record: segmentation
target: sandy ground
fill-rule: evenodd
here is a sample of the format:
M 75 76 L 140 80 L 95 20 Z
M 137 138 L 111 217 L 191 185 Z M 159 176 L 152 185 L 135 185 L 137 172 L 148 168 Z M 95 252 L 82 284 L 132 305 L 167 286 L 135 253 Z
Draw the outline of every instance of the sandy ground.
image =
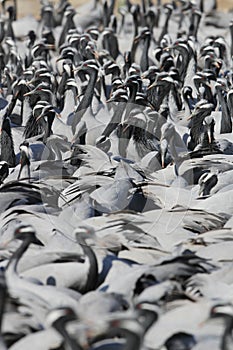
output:
M 40 5 L 40 0 L 18 0 L 18 12 L 20 17 L 27 15 L 32 14 L 38 17 L 40 12 L 39 13 Z M 231 0 L 218 0 L 218 5 L 220 9 L 226 10 L 233 9 L 233 1 Z M 70 0 L 73 6 L 77 7 L 82 4 L 83 4 L 90 0 Z M 54 0 L 53 3 L 54 3 L 58 2 Z

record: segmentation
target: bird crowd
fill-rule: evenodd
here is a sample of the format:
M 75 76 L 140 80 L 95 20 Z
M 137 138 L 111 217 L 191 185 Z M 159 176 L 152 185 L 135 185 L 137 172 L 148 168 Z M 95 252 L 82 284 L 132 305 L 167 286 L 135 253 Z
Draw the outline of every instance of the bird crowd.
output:
M 37 19 L 31 16 L 18 18 L 17 11 L 22 1 L 1 0 L 0 21 L 0 308 L 0 350 L 161 350 L 233 350 L 233 138 L 232 129 L 233 107 L 233 12 L 222 13 L 214 0 L 175 0 L 165 4 L 158 0 L 144 0 L 136 4 L 130 0 L 118 3 L 113 0 L 96 0 L 75 9 L 69 0 L 60 0 L 55 4 L 47 0 L 40 0 L 41 12 Z

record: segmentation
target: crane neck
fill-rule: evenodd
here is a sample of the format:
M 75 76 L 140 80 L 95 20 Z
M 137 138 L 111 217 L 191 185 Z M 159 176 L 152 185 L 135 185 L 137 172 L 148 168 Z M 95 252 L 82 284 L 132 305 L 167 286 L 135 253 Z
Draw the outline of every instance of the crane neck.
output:
M 98 264 L 96 256 L 93 250 L 90 246 L 86 241 L 86 237 L 83 236 L 83 233 L 79 233 L 77 237 L 78 242 L 81 246 L 85 255 L 86 255 L 89 261 L 90 265 L 88 274 L 87 278 L 87 282 L 85 287 L 85 291 L 83 292 L 87 292 L 95 289 L 98 281 Z
M 61 319 L 57 319 L 53 324 L 53 327 L 60 333 L 63 338 L 65 342 L 66 346 L 65 348 L 68 350 L 83 350 L 83 348 L 70 336 L 66 330 L 65 326 L 65 322 Z
M 13 270 L 11 271 L 15 274 L 17 274 L 17 266 L 20 259 L 26 251 L 28 248 L 31 242 L 30 239 L 25 238 L 22 242 L 20 246 L 16 250 L 11 257 L 8 263 L 7 268 L 9 270 Z

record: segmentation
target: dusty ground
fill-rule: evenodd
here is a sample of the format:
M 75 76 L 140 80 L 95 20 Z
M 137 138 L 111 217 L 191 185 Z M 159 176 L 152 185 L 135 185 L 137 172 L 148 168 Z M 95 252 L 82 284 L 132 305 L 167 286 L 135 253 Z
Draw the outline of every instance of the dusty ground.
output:
M 39 17 L 40 0 L 18 0 L 18 10 L 19 16 L 28 15 L 28 14 L 32 14 Z M 220 8 L 224 10 L 232 9 L 233 7 L 233 1 L 231 0 L 218 0 L 219 5 L 219 9 Z M 73 6 L 77 7 L 82 4 L 83 4 L 90 0 L 70 0 Z M 55 0 L 53 0 L 53 4 L 54 3 L 58 2 Z

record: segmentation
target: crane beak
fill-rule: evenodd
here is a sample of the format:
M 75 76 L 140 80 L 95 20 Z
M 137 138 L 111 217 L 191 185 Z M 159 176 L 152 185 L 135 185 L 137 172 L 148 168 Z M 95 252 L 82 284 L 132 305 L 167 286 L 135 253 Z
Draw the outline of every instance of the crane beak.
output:
M 32 91 L 30 91 L 26 93 L 22 96 L 26 97 L 24 96 L 30 96 L 32 93 Z
M 109 103 L 114 102 L 114 98 L 112 97 L 110 97 L 107 101 L 106 99 L 106 103 Z
M 192 118 L 192 113 L 188 118 L 187 116 L 187 121 L 191 120 Z
M 26 82 L 26 84 L 27 86 L 35 82 L 35 79 L 34 78 L 32 79 L 31 80 Z
M 221 64 L 219 62 L 215 61 L 214 64 L 216 67 L 216 68 L 220 69 L 221 68 Z
M 161 158 L 161 166 L 163 170 L 165 167 L 165 156 L 163 152 L 162 151 Z
M 98 61 L 99 57 L 99 53 L 96 51 L 92 52 L 94 53 L 95 60 L 96 58 Z
M 54 44 L 47 44 L 46 47 L 48 49 L 55 49 L 56 48 Z
M 198 324 L 198 327 L 202 327 L 206 325 L 210 320 L 210 318 L 207 318 L 205 319 Z
M 171 46 L 166 46 L 168 47 L 164 47 L 163 50 L 164 52 L 168 52 L 172 50 L 174 48 Z
M 75 68 L 74 67 L 73 72 L 77 72 L 83 69 L 81 68 L 83 67 L 79 66 Z
M 123 130 L 123 134 L 124 133 L 129 129 L 130 125 L 131 124 L 127 124 L 123 129 L 122 132 Z
M 155 82 L 153 83 L 147 87 L 147 91 L 149 91 L 149 90 L 157 85 L 157 82 Z
M 0 247 L 0 251 L 2 248 L 2 250 L 6 248 L 14 239 L 14 237 L 12 237 L 12 238 L 5 241 L 6 242 L 1 243 Z
M 209 127 L 208 127 L 207 132 L 209 145 L 210 144 L 212 143 L 211 131 Z
M 42 112 L 36 119 L 36 121 L 37 123 L 39 119 L 40 120 L 43 116 Z
M 140 36 L 136 36 L 133 41 L 134 43 L 138 43 L 141 37 Z
M 166 141 L 166 139 L 162 136 L 160 140 L 160 144 L 161 156 L 161 166 L 163 170 L 165 167 L 165 155 L 167 151 L 167 146 L 168 148 L 167 143 L 164 148 L 164 144 L 162 148 L 162 145 L 163 141 Z
M 151 108 L 151 110 L 155 110 L 155 108 L 148 100 L 147 105 L 147 106 Z
M 76 94 L 78 95 L 74 98 L 77 100 L 79 100 L 79 99 L 83 94 L 81 92 L 80 94 Z

